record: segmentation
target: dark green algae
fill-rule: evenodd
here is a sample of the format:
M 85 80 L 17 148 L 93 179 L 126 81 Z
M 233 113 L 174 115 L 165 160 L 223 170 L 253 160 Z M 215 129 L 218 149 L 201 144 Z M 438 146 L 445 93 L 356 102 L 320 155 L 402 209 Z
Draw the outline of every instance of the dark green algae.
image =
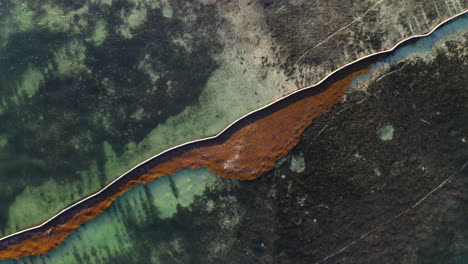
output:
M 105 157 L 103 142 L 108 142 L 117 154 L 121 154 L 129 142 L 138 143 L 153 129 L 168 118 L 183 111 L 187 105 L 195 104 L 207 80 L 217 65 L 212 57 L 221 47 L 214 34 L 207 37 L 206 32 L 192 32 L 201 21 L 195 21 L 191 29 L 178 18 L 165 18 L 159 9 L 148 12 L 146 21 L 132 32 L 133 38 L 124 38 L 115 31 L 109 31 L 103 43 L 99 45 L 84 41 L 95 29 L 99 20 L 104 20 L 107 27 L 119 27 L 122 23 L 121 12 L 131 10 L 134 4 L 118 0 L 113 2 L 112 7 L 91 4 L 87 17 L 90 24 L 86 27 L 80 26 L 77 16 L 73 25 L 82 28 L 75 34 L 53 30 L 40 26 L 38 22 L 45 13 L 41 13 L 41 4 L 36 1 L 25 2 L 37 11 L 32 15 L 37 24 L 33 30 L 25 32 L 15 32 L 10 35 L 6 46 L 0 50 L 0 100 L 6 106 L 0 115 L 1 135 L 8 142 L 0 149 L 0 234 L 5 234 L 9 207 L 16 197 L 28 186 L 38 186 L 51 179 L 60 183 L 77 181 L 79 172 L 88 169 L 94 161 L 99 169 L 98 173 L 89 177 L 99 177 L 99 185 L 92 190 L 78 189 L 84 196 L 107 184 L 104 171 Z M 84 68 L 76 71 L 71 75 L 59 74 L 59 66 L 54 59 L 54 52 L 63 47 L 69 55 L 74 56 L 69 44 L 77 40 L 85 49 Z M 30 97 L 15 91 L 18 80 L 32 66 L 44 76 L 36 93 Z M 151 66 L 159 69 L 159 80 L 153 81 L 138 65 L 146 55 L 154 59 Z M 170 42 L 170 36 L 187 33 L 193 34 L 191 50 L 186 50 Z M 82 8 L 84 1 L 55 1 L 58 5 L 69 11 Z M 214 9 L 209 6 L 199 6 L 212 22 L 217 19 Z M 7 8 L 2 11 L 8 11 L 8 1 L 1 4 Z M 136 118 L 134 114 L 139 110 L 141 114 Z M 204 30 L 209 31 L 210 27 L 205 25 Z M 9 18 L 5 15 L 4 22 Z

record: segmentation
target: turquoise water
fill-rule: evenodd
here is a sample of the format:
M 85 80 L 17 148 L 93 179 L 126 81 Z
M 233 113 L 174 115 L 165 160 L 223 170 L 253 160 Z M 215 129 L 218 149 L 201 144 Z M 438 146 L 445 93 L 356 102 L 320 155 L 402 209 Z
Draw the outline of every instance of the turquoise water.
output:
M 156 218 L 163 220 L 171 217 L 178 211 L 177 207 L 187 207 L 192 203 L 195 196 L 202 195 L 206 188 L 212 187 L 219 181 L 230 181 L 219 178 L 205 169 L 184 169 L 174 174 L 159 178 L 145 185 L 138 185 L 119 198 L 104 212 L 96 218 L 82 226 L 65 241 L 60 247 L 46 255 L 23 258 L 18 261 L 4 261 L 0 263 L 89 263 L 86 258 L 91 257 L 93 263 L 104 261 L 114 255 L 125 254 L 131 255 L 134 250 L 131 245 L 125 242 L 131 240 L 128 230 L 132 229 L 132 225 L 139 225 L 150 222 Z
M 390 66 L 406 60 L 418 57 L 423 58 L 428 56 L 435 46 L 446 40 L 449 36 L 467 31 L 468 27 L 468 15 L 465 14 L 452 21 L 451 21 L 439 28 L 430 35 L 418 40 L 412 44 L 397 48 L 387 57 L 371 65 L 371 72 L 367 74 L 358 76 L 353 82 L 353 87 L 355 87 L 364 81 L 369 79 L 373 76 L 380 70 L 385 67 L 389 67 Z
M 438 44 L 448 36 L 462 32 L 467 31 L 468 27 L 468 15 L 466 14 L 448 23 L 435 31 L 429 36 L 419 40 L 414 44 L 410 45 L 400 48 L 395 52 L 388 59 L 387 57 L 386 63 L 397 63 L 402 60 L 414 57 L 422 57 L 427 56 L 434 46 Z

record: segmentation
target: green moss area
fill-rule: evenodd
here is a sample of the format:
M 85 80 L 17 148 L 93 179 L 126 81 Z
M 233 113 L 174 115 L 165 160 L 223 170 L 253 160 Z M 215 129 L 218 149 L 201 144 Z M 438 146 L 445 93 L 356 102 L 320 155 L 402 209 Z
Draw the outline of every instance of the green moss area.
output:
M 196 26 L 199 18 L 195 17 L 189 22 L 180 17 L 170 17 L 166 7 L 152 3 L 137 4 L 130 1 L 114 0 L 111 5 L 94 1 L 32 1 L 2 1 L 0 20 L 0 125 L 0 236 L 5 235 L 42 222 L 71 203 L 99 189 L 139 162 L 157 153 L 155 147 L 141 142 L 160 124 L 166 122 L 168 118 L 181 113 L 190 105 L 197 104 L 199 96 L 217 64 L 212 56 L 220 51 L 221 45 L 214 35 L 206 35 L 212 28 L 208 26 L 201 28 Z M 210 6 L 197 3 L 190 6 L 204 14 L 212 25 L 218 18 Z M 183 45 L 174 43 L 174 39 L 180 40 L 182 35 L 188 39 Z M 172 145 L 156 146 L 163 149 Z
M 57 249 L 47 254 L 2 263 L 303 263 L 314 263 L 330 256 L 324 263 L 463 263 L 467 261 L 468 230 L 466 209 L 468 173 L 462 166 L 468 159 L 467 135 L 468 103 L 466 35 L 442 42 L 423 59 L 417 57 L 394 65 L 380 75 L 370 79 L 368 84 L 347 94 L 345 99 L 316 120 L 306 131 L 292 153 L 280 161 L 274 169 L 256 181 L 242 182 L 223 180 L 204 170 L 184 170 L 178 173 L 135 188 L 121 197 L 104 213 L 81 227 Z M 391 125 L 394 129 L 393 138 L 382 141 L 378 132 L 384 125 Z M 415 207 L 412 207 L 433 190 L 435 191 Z M 449 178 L 448 182 L 440 189 L 435 189 Z

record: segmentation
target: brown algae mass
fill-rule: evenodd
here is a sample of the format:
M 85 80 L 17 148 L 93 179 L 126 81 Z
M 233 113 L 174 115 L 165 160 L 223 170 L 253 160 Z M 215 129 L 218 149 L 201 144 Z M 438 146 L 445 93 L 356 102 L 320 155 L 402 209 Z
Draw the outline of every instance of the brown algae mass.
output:
M 18 258 L 32 255 L 43 254 L 59 246 L 62 241 L 82 224 L 92 219 L 104 211 L 118 197 L 130 189 L 136 184 L 149 182 L 161 176 L 168 175 L 185 168 L 198 168 L 205 167 L 214 172 L 220 177 L 241 180 L 253 180 L 272 169 L 276 161 L 289 152 L 298 142 L 305 128 L 310 125 L 313 119 L 319 116 L 327 109 L 339 102 L 346 90 L 351 87 L 353 81 L 357 76 L 370 72 L 363 68 L 337 76 L 337 81 L 326 81 L 319 85 L 299 92 L 283 99 L 240 120 L 217 137 L 181 146 L 156 157 L 137 167 L 97 194 L 67 209 L 43 225 L 9 237 L 0 242 L 0 259 Z

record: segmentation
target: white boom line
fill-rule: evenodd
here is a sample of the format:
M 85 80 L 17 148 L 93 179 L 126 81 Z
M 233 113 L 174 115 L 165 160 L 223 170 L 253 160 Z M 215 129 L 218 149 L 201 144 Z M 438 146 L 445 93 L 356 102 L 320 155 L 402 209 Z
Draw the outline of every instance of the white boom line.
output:
M 426 37 L 431 34 L 441 26 L 449 21 L 468 13 L 468 9 L 462 12 L 446 19 L 437 25 L 430 31 L 426 34 L 416 35 L 407 38 L 400 41 L 391 48 L 371 54 L 365 56 L 348 63 L 342 66 L 330 73 L 317 83 L 316 84 L 299 89 L 268 104 L 258 109 L 248 113 L 233 122 L 216 135 L 200 139 L 187 142 L 168 149 L 138 164 L 120 176 L 103 188 L 95 193 L 69 206 L 53 216 L 46 221 L 39 225 L 34 226 L 17 232 L 4 237 L 0 239 L 1 242 L 9 238 L 28 231 L 41 228 L 42 227 L 57 217 L 71 208 L 80 204 L 98 195 L 107 189 L 117 181 L 141 165 L 170 151 L 190 144 L 215 139 L 239 121 L 280 101 L 304 90 L 318 86 L 335 73 L 351 65 L 370 57 L 385 53 L 389 53 L 395 50 L 402 43 L 412 39 Z

